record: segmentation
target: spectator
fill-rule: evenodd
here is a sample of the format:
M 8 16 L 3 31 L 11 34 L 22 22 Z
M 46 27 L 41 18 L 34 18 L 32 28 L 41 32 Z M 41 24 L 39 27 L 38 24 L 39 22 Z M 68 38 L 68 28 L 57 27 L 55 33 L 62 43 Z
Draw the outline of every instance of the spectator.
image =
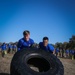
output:
M 55 50 L 56 57 L 59 56 L 59 49 L 57 47 Z
M 1 47 L 2 49 L 2 57 L 3 57 L 7 54 L 6 49 L 6 44 L 4 42 Z
M 74 50 L 72 50 L 72 60 L 74 60 Z
M 17 52 L 17 47 L 14 43 L 13 47 L 13 51 L 16 52 Z
M 12 45 L 10 44 L 8 44 L 8 53 L 13 53 L 12 49 Z
M 67 56 L 68 58 L 70 53 L 68 49 L 66 51 L 66 58 Z

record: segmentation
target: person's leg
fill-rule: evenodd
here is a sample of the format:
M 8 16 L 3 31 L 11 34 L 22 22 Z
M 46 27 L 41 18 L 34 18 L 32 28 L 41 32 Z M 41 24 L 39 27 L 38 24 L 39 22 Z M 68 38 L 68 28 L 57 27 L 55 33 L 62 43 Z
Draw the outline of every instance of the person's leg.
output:
M 16 53 L 17 51 L 17 47 L 15 51 Z
M 56 51 L 56 56 L 57 58 L 58 54 Z
M 6 56 L 5 55 L 3 50 L 2 53 L 2 57 Z
M 72 60 L 74 60 L 74 54 L 72 54 Z
M 61 57 L 63 57 L 62 48 L 60 52 L 61 53 Z
M 66 53 L 64 51 L 64 56 L 66 59 Z
M 10 51 L 11 55 L 13 53 L 13 49 L 11 47 Z
M 68 59 L 70 56 L 69 51 L 68 53 Z
M 10 48 L 8 48 L 8 53 L 10 53 Z
M 14 52 L 16 52 L 16 48 L 14 48 Z
M 7 50 L 5 50 L 5 56 L 7 54 Z
M 60 52 L 58 52 L 58 58 L 60 56 Z

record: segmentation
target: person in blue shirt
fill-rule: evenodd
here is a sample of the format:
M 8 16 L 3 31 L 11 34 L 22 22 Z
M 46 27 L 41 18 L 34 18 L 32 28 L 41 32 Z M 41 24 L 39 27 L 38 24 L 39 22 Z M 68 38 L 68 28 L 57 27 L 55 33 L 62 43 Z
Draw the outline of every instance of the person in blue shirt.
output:
M 17 48 L 16 44 L 13 44 L 13 51 L 16 52 L 17 52 Z
M 74 55 L 74 50 L 72 50 L 72 55 Z
M 70 53 L 69 52 L 69 50 L 66 50 L 66 54 Z
M 49 52 L 52 53 L 54 52 L 54 47 L 50 44 L 48 43 L 49 41 L 48 37 L 44 37 L 43 40 L 43 42 L 40 42 L 39 45 L 40 48 Z
M 8 44 L 8 53 L 13 53 L 12 49 L 12 45 L 10 44 Z
M 60 52 L 58 48 L 55 49 L 56 58 L 58 56 L 59 52 Z
M 66 52 L 66 57 L 69 57 L 70 56 L 70 52 L 72 52 L 67 49 L 65 52 Z
M 7 47 L 6 49 L 6 44 L 4 42 L 1 47 L 2 49 L 2 57 L 6 56 L 4 55 L 7 54 L 6 51 Z
M 33 43 L 34 45 L 34 40 L 30 38 L 30 31 L 26 30 L 23 32 L 23 38 L 20 39 L 17 46 L 18 47 L 18 51 L 24 49 L 24 48 L 28 48 L 32 47 Z

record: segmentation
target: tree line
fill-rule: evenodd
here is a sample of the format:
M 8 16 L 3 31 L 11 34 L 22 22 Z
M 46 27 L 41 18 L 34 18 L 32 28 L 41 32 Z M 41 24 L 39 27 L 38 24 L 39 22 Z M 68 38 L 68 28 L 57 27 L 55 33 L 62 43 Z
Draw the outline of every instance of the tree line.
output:
M 69 49 L 67 50 L 75 50 L 75 35 L 72 35 L 72 36 L 69 40 L 68 42 L 64 42 L 64 43 L 59 42 L 55 43 L 54 47 L 57 48 L 65 50 Z

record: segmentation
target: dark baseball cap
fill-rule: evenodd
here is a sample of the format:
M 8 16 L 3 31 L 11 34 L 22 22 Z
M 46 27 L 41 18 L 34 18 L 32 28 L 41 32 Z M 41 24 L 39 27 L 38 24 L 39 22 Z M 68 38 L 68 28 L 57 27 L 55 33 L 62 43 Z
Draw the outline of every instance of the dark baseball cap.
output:
M 30 31 L 26 30 L 23 32 L 23 35 L 27 35 L 30 34 Z

